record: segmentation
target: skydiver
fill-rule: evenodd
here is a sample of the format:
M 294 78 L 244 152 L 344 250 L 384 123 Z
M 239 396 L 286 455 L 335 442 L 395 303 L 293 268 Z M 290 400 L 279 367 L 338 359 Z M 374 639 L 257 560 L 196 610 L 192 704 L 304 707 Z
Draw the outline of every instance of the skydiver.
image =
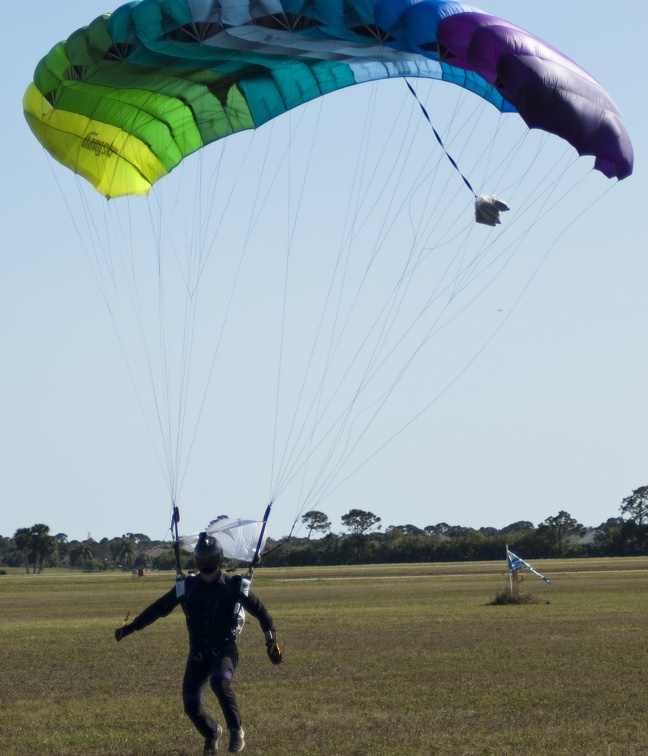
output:
M 220 704 L 229 733 L 229 752 L 235 753 L 243 750 L 245 745 L 241 718 L 231 683 L 238 661 L 237 641 L 238 605 L 257 618 L 265 635 L 267 654 L 274 665 L 282 663 L 282 653 L 277 642 L 272 618 L 261 601 L 251 591 L 246 595 L 241 592 L 241 580 L 239 576 L 230 578 L 221 571 L 223 552 L 219 541 L 206 533 L 201 533 L 194 551 L 194 560 L 198 575 L 186 577 L 167 593 L 148 607 L 130 623 L 126 623 L 115 630 L 115 639 L 119 641 L 134 632 L 142 629 L 168 614 L 180 603 L 185 614 L 190 643 L 190 649 L 184 675 L 182 691 L 185 712 L 204 739 L 204 754 L 216 754 L 223 730 L 203 707 L 203 694 L 208 681 Z

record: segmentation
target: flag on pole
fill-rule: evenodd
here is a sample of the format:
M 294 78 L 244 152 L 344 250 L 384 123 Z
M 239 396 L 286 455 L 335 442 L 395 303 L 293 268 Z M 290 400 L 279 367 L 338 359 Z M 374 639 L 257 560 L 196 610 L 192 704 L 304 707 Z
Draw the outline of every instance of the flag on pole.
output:
M 221 518 L 205 531 L 219 540 L 223 548 L 225 558 L 251 562 L 254 558 L 263 528 L 263 522 L 259 521 L 228 518 Z M 192 551 L 198 541 L 198 534 L 192 534 L 181 537 L 181 544 L 184 549 Z M 263 550 L 266 538 L 265 533 L 259 551 Z
M 535 570 L 532 566 L 509 550 L 507 549 L 507 556 L 509 572 L 514 573 L 525 568 L 543 580 L 549 585 L 552 585 L 551 581 L 546 577 Z

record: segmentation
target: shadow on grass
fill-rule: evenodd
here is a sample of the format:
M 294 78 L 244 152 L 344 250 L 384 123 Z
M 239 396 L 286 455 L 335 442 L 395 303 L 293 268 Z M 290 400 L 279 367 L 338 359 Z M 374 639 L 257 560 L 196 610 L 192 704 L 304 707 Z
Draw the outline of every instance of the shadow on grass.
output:
M 494 601 L 488 602 L 487 606 L 512 605 L 545 604 L 550 604 L 550 601 L 541 599 L 534 595 L 530 594 L 513 593 L 512 595 L 508 589 L 496 594 Z

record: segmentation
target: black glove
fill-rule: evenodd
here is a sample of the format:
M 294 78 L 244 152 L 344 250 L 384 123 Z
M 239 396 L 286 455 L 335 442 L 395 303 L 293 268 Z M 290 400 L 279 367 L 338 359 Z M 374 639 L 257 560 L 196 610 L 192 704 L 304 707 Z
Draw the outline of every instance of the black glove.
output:
M 127 636 L 133 633 L 135 629 L 132 623 L 126 624 L 115 629 L 114 633 L 116 641 L 120 641 Z
M 275 665 L 281 664 L 283 660 L 282 650 L 277 642 L 275 632 L 269 630 L 266 634 L 266 648 L 269 659 Z

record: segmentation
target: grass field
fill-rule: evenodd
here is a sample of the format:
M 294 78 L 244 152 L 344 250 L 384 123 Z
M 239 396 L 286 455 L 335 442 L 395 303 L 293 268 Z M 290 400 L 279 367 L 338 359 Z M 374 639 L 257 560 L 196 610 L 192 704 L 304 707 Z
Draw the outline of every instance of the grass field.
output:
M 285 663 L 276 669 L 268 662 L 261 633 L 254 619 L 241 637 L 241 662 L 234 682 L 246 728 L 246 752 L 267 755 L 335 754 L 344 755 L 493 754 L 648 755 L 648 558 L 632 559 L 545 561 L 533 565 L 554 580 L 554 589 L 529 575 L 521 590 L 536 595 L 540 602 L 521 606 L 488 606 L 507 582 L 502 563 L 407 565 L 257 571 L 254 588 L 274 615 L 284 649 Z M 133 616 L 170 587 L 171 575 L 57 574 L 39 576 L 12 575 L 0 577 L 0 754 L 200 754 L 202 741 L 182 712 L 180 685 L 186 652 L 186 632 L 181 611 L 116 644 L 111 633 L 129 609 Z

